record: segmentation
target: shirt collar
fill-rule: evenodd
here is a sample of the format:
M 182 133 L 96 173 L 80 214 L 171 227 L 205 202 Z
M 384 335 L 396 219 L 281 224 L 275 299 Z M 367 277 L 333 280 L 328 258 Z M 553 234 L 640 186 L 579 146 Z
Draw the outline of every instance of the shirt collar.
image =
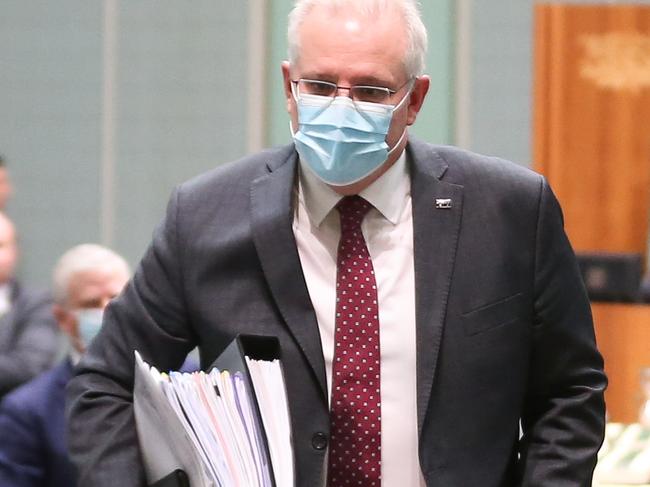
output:
M 76 367 L 81 359 L 81 353 L 74 348 L 72 344 L 70 344 L 69 347 L 68 354 L 71 364 Z
M 393 224 L 397 224 L 402 213 L 403 206 L 407 201 L 407 197 L 410 193 L 410 181 L 406 161 L 406 151 L 403 151 L 395 163 L 380 177 L 369 186 L 358 194 L 370 203 L 389 221 Z M 320 226 L 323 221 L 340 200 L 342 196 L 321 180 L 309 169 L 303 170 L 304 165 L 300 163 L 299 192 L 299 198 L 304 205 L 311 220 L 316 226 Z
M 11 305 L 11 300 L 12 290 L 10 284 L 2 284 L 0 287 L 0 315 L 2 315 L 10 309 Z
M 4 299 L 11 301 L 12 287 L 9 283 L 3 283 L 5 284 L 0 284 L 0 296 Z

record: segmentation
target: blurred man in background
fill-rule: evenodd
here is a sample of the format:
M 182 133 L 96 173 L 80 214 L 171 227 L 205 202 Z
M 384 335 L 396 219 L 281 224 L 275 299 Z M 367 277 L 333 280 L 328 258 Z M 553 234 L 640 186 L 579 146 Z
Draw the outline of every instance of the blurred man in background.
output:
M 100 328 L 104 309 L 108 302 L 120 292 L 129 278 L 129 266 L 123 258 L 107 248 L 92 244 L 84 244 L 72 248 L 61 257 L 55 268 L 53 278 L 55 303 L 53 309 L 56 320 L 69 341 L 69 354 L 60 364 L 7 395 L 0 406 L 0 486 L 23 487 L 70 487 L 76 485 L 74 470 L 68 457 L 65 438 L 64 389 L 72 374 L 72 368 Z
M 0 212 L 0 397 L 15 387 L 25 382 L 52 365 L 58 346 L 56 323 L 51 312 L 51 301 L 47 294 L 34 292 L 26 289 L 15 280 L 15 271 L 18 255 L 15 227 L 9 218 Z
M 5 211 L 7 203 L 11 196 L 13 191 L 9 175 L 4 158 L 0 154 L 0 211 Z

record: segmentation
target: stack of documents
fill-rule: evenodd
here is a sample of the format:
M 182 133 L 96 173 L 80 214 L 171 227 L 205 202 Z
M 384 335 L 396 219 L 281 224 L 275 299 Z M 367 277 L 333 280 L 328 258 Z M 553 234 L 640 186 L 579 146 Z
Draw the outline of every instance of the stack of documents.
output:
M 145 362 L 136 350 L 134 405 L 137 429 L 148 482 L 154 483 L 178 468 L 184 470 L 192 487 L 292 487 L 294 483 L 294 471 L 289 416 L 285 385 L 279 360 L 257 360 L 246 356 L 236 368 L 229 370 L 220 370 L 217 365 L 208 372 L 182 373 L 178 372 L 162 373 Z M 236 348 L 241 345 L 235 342 L 230 348 Z

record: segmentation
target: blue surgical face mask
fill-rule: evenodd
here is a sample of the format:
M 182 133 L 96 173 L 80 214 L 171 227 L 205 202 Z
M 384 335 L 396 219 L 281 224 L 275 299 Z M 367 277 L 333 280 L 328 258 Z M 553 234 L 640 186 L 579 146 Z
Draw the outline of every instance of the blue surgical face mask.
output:
M 101 327 L 103 318 L 103 308 L 85 308 L 76 310 L 74 313 L 77 320 L 79 337 L 84 349 L 87 349 L 92 340 L 98 333 Z
M 354 102 L 348 97 L 339 97 L 333 98 L 315 95 L 302 95 L 296 99 L 298 110 L 298 118 L 299 130 L 293 134 L 296 149 L 300 156 L 300 162 L 304 164 L 324 182 L 333 186 L 346 186 L 364 179 L 378 169 L 401 143 L 406 133 L 406 128 L 399 140 L 390 152 L 385 140 L 389 129 L 393 114 L 409 97 L 410 89 L 397 106 L 364 102 Z

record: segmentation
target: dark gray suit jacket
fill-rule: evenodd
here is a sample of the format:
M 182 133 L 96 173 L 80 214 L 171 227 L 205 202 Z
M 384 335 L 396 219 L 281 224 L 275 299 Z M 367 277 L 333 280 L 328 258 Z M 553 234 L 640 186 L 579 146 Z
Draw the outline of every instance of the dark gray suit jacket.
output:
M 0 318 L 0 397 L 17 386 L 29 380 L 52 365 L 59 347 L 58 328 L 52 312 L 52 302 L 48 294 L 41 292 L 31 291 L 14 282 L 11 286 L 11 306 L 8 312 Z
M 605 379 L 602 360 L 596 348 L 589 306 L 572 251 L 562 228 L 562 217 L 556 200 L 543 177 L 505 161 L 414 141 L 408 146 L 412 184 L 416 294 L 418 420 L 421 468 L 429 486 L 451 487 L 542 486 L 588 486 L 603 433 Z M 177 367 L 194 344 L 200 345 L 202 365 L 208 365 L 238 333 L 275 334 L 281 342 L 290 402 L 299 487 L 320 485 L 329 426 L 324 363 L 316 318 L 305 283 L 292 230 L 297 158 L 292 145 L 258 154 L 218 168 L 176 188 L 165 216 L 131 283 L 108 310 L 102 331 L 90 348 L 69 388 L 70 446 L 81 473 L 81 485 L 130 487 L 143 485 L 132 411 L 133 349 L 139 349 L 146 360 L 166 369 Z M 436 209 L 436 198 L 452 199 L 451 209 Z M 525 434 L 519 441 L 519 418 Z

